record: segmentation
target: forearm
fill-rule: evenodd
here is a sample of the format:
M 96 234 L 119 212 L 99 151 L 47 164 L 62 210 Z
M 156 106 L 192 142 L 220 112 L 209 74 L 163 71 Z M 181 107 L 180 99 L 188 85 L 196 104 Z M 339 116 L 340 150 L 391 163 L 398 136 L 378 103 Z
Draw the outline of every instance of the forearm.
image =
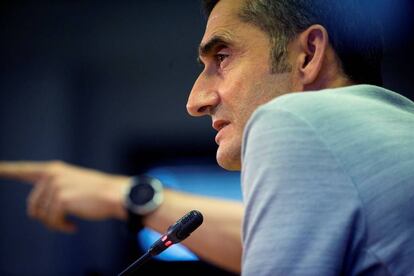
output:
M 201 258 L 216 265 L 228 270 L 239 273 L 241 269 L 241 255 L 242 251 L 241 238 L 241 224 L 243 213 L 243 208 L 240 202 L 210 198 L 183 193 L 165 189 L 165 199 L 162 205 L 153 213 L 143 221 L 146 226 L 162 233 L 179 218 L 186 213 L 194 209 L 198 210 L 203 214 L 204 220 L 203 224 L 186 240 L 183 243 Z
M 144 224 L 147 227 L 162 233 L 166 232 L 167 228 L 188 212 L 194 209 L 198 210 L 203 214 L 204 220 L 203 224 L 187 239 L 183 243 L 202 259 L 230 271 L 239 273 L 241 270 L 241 256 L 242 252 L 241 237 L 241 226 L 243 214 L 243 207 L 241 202 L 219 199 L 174 191 L 166 188 L 164 191 L 164 201 L 156 211 L 145 217 Z M 106 180 L 101 183 L 106 187 L 100 190 L 107 204 L 101 204 L 99 208 L 92 208 L 105 213 L 112 213 L 111 216 L 126 221 L 127 215 L 124 203 L 124 194 L 128 185 L 130 178 L 122 176 L 108 176 Z M 92 217 L 89 213 L 87 217 Z M 97 210 L 92 213 L 98 213 Z M 78 203 L 75 207 L 79 207 Z
M 100 220 L 110 218 L 126 220 L 127 214 L 124 204 L 124 196 L 130 184 L 130 178 L 125 176 L 108 174 L 67 164 L 63 162 L 0 162 L 0 176 L 25 181 L 34 185 L 29 202 L 29 212 L 32 217 L 39 220 L 50 228 L 66 232 L 74 232 L 75 228 L 70 221 L 66 220 L 66 216 L 70 215 L 89 220 Z M 162 233 L 171 225 L 189 211 L 195 209 L 199 210 L 204 215 L 204 223 L 183 243 L 203 259 L 231 271 L 240 272 L 242 247 L 240 233 L 243 210 L 242 203 L 193 195 L 165 189 L 165 200 L 157 210 L 146 217 L 144 225 Z M 48 212 L 44 211 L 48 206 Z M 45 202 L 51 203 L 46 206 Z

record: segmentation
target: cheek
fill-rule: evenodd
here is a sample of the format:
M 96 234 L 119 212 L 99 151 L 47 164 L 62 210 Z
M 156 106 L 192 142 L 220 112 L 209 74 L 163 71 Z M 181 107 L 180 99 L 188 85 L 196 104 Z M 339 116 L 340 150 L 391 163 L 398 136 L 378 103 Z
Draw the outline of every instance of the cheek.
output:
M 277 89 L 279 82 L 275 79 L 275 75 L 271 75 L 268 71 L 257 67 L 254 67 L 243 70 L 235 70 L 228 74 L 224 82 L 223 81 L 222 98 L 223 104 L 226 108 L 225 109 L 232 114 L 233 119 L 239 127 L 243 127 L 251 115 L 258 106 L 269 101 L 278 95 Z
M 262 83 L 256 83 L 252 85 L 245 91 L 246 93 L 241 100 L 239 106 L 240 107 L 239 112 L 240 119 L 243 129 L 247 122 L 255 110 L 260 106 L 270 101 L 281 94 L 277 89 L 275 85 L 269 85 L 264 82 Z
M 257 101 L 260 100 L 254 96 L 255 91 L 241 84 L 233 86 L 231 90 L 222 97 L 224 111 L 230 115 L 233 122 L 239 128 L 244 126 L 251 114 L 258 105 Z
M 245 89 L 246 91 L 245 84 L 240 79 L 232 76 L 229 76 L 220 88 L 220 95 L 223 107 L 226 111 L 231 113 L 235 115 L 239 112 L 240 108 L 244 101 L 245 95 Z

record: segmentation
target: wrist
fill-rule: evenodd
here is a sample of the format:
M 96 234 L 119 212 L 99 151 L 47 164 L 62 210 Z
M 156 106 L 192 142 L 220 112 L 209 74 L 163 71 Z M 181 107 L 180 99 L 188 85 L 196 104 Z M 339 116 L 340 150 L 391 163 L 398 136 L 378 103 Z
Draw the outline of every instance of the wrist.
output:
M 124 202 L 127 214 L 127 222 L 129 229 L 133 232 L 137 232 L 144 226 L 143 223 L 145 218 L 157 210 L 161 205 L 163 201 L 163 186 L 161 182 L 157 179 L 146 175 L 141 175 L 132 178 L 129 186 L 126 193 Z
M 130 187 L 132 181 L 132 177 L 120 176 L 112 176 L 107 183 L 108 188 L 107 191 L 108 191 L 106 199 L 110 208 L 111 217 L 120 220 L 127 220 L 127 211 L 124 203 L 125 199 L 125 195 Z

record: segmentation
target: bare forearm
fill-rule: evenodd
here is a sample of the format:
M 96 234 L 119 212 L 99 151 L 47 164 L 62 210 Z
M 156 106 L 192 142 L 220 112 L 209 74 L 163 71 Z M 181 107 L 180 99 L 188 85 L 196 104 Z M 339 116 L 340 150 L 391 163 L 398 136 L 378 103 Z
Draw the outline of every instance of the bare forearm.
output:
M 100 220 L 110 218 L 127 219 L 127 213 L 124 206 L 124 195 L 130 183 L 130 177 L 116 175 L 112 175 L 55 161 L 56 162 L 0 162 L 0 177 L 4 177 L 21 180 L 32 184 L 33 188 L 29 197 L 28 204 L 29 216 L 40 221 L 52 229 L 68 232 L 73 232 L 77 229 L 65 216 L 70 215 L 89 220 Z M 144 225 L 162 233 L 179 218 L 192 209 L 196 209 L 202 212 L 204 217 L 204 223 L 184 243 L 199 256 L 205 260 L 229 270 L 236 272 L 240 272 L 241 247 L 240 229 L 243 210 L 241 203 L 226 200 L 222 200 L 188 194 L 165 189 L 165 200 L 157 210 L 145 218 Z
M 165 232 L 168 226 L 172 224 L 184 214 L 193 209 L 199 210 L 204 215 L 204 223 L 183 243 L 201 258 L 225 269 L 235 272 L 240 272 L 241 266 L 241 255 L 242 249 L 240 231 L 243 212 L 243 208 L 241 203 L 233 201 L 215 199 L 173 191 L 165 189 L 165 200 L 161 206 L 144 220 L 144 224 L 148 227 L 160 232 Z

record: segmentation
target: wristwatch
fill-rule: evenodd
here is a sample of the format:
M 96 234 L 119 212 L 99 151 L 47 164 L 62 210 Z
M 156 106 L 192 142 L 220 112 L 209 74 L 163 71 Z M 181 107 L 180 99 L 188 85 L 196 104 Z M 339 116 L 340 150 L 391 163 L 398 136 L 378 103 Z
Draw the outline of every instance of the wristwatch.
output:
M 154 211 L 162 204 L 163 198 L 163 186 L 161 182 L 156 178 L 151 177 L 146 175 L 142 175 L 133 177 L 128 189 L 125 195 L 125 207 L 128 213 L 127 223 L 129 228 L 133 233 L 137 233 L 143 226 L 142 220 L 144 216 L 148 215 Z

